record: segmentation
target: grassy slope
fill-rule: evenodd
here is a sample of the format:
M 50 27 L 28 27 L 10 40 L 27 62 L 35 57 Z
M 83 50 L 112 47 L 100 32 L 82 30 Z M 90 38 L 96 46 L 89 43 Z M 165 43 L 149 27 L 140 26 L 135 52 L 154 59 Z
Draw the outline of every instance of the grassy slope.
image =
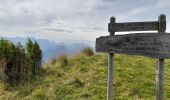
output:
M 87 57 L 82 55 L 77 55 L 69 59 L 69 66 L 62 68 L 58 62 L 51 64 L 45 65 L 45 70 L 41 72 L 42 75 L 38 77 L 38 80 L 22 84 L 18 87 L 11 87 L 7 86 L 2 83 L 0 85 L 0 100 L 2 99 L 4 100 L 8 99 L 12 100 L 16 99 L 31 100 L 29 99 L 36 100 L 106 100 L 107 82 L 107 55 L 102 55 L 97 54 L 91 57 Z M 155 80 L 156 64 L 156 60 L 148 58 L 135 56 L 116 55 L 115 60 L 115 78 L 113 86 L 114 86 L 114 93 L 116 100 L 155 100 Z M 165 100 L 170 100 L 170 60 L 165 60 L 165 68 L 164 97 Z

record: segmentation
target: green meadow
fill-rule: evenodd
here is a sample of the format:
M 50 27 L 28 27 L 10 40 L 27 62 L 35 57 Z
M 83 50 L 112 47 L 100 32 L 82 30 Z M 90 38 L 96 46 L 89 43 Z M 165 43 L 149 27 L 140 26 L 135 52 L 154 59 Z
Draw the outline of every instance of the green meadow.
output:
M 71 57 L 67 57 L 67 55 L 62 55 L 61 57 L 52 59 L 52 61 L 48 63 L 43 65 L 43 68 L 39 71 L 37 76 L 31 77 L 30 81 L 26 81 L 22 82 L 17 86 L 10 86 L 2 82 L 0 84 L 0 100 L 106 100 L 107 92 L 107 54 L 96 54 L 88 55 L 84 53 L 80 53 L 75 55 Z M 155 100 L 156 88 L 156 70 L 157 60 L 145 57 L 137 56 L 133 56 L 121 55 L 115 54 L 115 64 L 113 89 L 113 93 L 115 100 Z M 165 60 L 164 84 L 164 100 L 170 100 L 170 60 Z

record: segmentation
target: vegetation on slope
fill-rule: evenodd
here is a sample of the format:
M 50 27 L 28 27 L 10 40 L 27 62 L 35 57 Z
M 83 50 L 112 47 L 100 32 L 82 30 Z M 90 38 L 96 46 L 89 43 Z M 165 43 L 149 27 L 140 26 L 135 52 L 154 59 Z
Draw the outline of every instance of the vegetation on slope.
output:
M 0 79 L 7 83 L 11 85 L 17 85 L 20 81 L 29 80 L 29 77 L 36 74 L 37 69 L 41 67 L 42 57 L 42 52 L 40 48 L 38 43 L 36 41 L 34 42 L 33 43 L 31 39 L 28 39 L 28 41 L 25 49 L 19 42 L 16 45 L 9 41 L 8 40 L 0 39 Z
M 39 71 L 39 75 L 36 79 L 32 78 L 31 82 L 25 83 L 20 83 L 21 85 L 14 87 L 7 86 L 1 82 L 0 89 L 0 99 L 7 99 L 12 100 L 16 99 L 29 100 L 105 100 L 107 92 L 107 55 L 103 54 L 95 54 L 91 56 L 82 53 L 72 56 L 74 57 L 69 58 L 65 55 L 53 60 L 51 63 L 44 65 L 43 69 Z M 134 56 L 119 55 L 115 55 L 115 70 L 114 79 L 115 79 L 113 84 L 114 88 L 114 96 L 115 100 L 154 100 L 155 98 L 156 84 L 155 86 L 156 66 L 156 60 L 154 59 L 144 57 Z M 164 99 L 166 100 L 170 100 L 170 61 L 165 59 L 165 64 Z

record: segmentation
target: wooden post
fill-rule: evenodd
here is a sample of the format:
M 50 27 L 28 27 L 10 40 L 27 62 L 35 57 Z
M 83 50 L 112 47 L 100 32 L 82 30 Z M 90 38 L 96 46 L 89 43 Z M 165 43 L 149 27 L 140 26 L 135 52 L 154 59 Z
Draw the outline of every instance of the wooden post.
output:
M 113 81 L 114 67 L 114 53 L 109 53 L 108 58 L 108 79 L 107 94 L 107 100 L 113 100 Z M 115 24 L 115 18 L 113 17 L 111 17 L 110 22 L 108 28 L 110 29 L 108 29 L 110 33 L 110 35 L 115 35 L 115 31 L 113 29 L 112 30 L 110 26 L 113 24 Z
M 163 87 L 164 73 L 164 59 L 160 59 L 159 58 L 157 67 L 156 82 L 156 91 L 157 89 L 156 94 L 156 100 L 163 100 Z M 162 14 L 163 15 L 161 15 L 158 17 L 159 21 L 159 28 L 158 32 L 161 33 L 165 33 L 166 27 L 166 16 Z
M 114 58 L 113 55 L 114 57 L 114 53 L 109 53 L 108 60 L 108 81 L 107 94 L 107 100 L 113 100 L 113 94 L 112 96 L 113 92 L 112 93 L 113 89 L 113 73 L 114 67 L 113 69 L 114 65 L 114 60 L 113 62 Z

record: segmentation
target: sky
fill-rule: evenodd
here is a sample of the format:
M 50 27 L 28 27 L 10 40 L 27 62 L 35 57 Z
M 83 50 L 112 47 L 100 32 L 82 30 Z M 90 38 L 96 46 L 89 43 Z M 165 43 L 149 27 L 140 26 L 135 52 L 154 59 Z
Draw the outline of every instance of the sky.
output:
M 83 41 L 95 41 L 96 38 L 103 35 L 109 35 L 107 28 L 109 21 L 112 16 L 116 17 L 116 22 L 147 21 L 157 21 L 160 14 L 165 14 L 167 19 L 167 32 L 170 31 L 170 0 L 0 0 L 0 36 L 11 37 L 26 37 L 30 36 L 32 37 L 51 40 L 56 41 L 72 41 L 76 42 Z M 122 33 L 115 33 L 118 34 L 124 34 Z

